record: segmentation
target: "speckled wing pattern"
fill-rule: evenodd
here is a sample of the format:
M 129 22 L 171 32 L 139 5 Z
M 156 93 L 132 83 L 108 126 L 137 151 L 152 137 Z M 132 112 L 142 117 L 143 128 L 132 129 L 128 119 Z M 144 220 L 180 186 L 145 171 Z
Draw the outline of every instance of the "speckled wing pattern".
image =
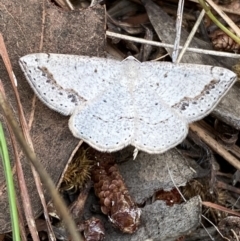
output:
M 69 122 L 69 127 L 73 135 L 83 140 L 99 151 L 113 152 L 121 149 L 128 145 L 132 145 L 139 149 L 149 153 L 161 153 L 179 144 L 187 135 L 189 123 L 200 119 L 209 114 L 234 83 L 237 76 L 229 70 L 219 67 L 189 64 L 173 64 L 169 62 L 148 62 L 140 63 L 134 57 L 129 57 L 122 62 L 111 59 L 72 55 L 50 54 L 39 53 L 25 56 L 20 59 L 19 63 L 29 83 L 38 97 L 50 108 L 64 115 L 71 115 Z

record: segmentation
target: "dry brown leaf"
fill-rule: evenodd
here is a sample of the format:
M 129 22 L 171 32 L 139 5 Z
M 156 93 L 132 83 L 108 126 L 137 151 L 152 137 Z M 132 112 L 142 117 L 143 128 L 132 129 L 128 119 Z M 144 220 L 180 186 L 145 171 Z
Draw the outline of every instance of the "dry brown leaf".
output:
M 24 109 L 27 119 L 29 119 L 31 112 L 33 93 L 23 76 L 18 64 L 19 57 L 34 52 L 46 52 L 76 54 L 103 56 L 105 43 L 104 28 L 105 30 L 105 9 L 100 6 L 81 11 L 64 11 L 46 0 L 38 1 L 31 0 L 27 1 L 22 1 L 10 0 L 8 1 L 0 0 L 0 12 L 1 16 L 0 29 L 6 43 L 15 74 L 18 80 L 18 87 Z M 35 151 L 56 183 L 68 159 L 78 140 L 74 138 L 68 129 L 68 118 L 62 116 L 50 110 L 37 100 L 31 130 L 31 134 L 34 144 Z M 7 196 L 4 186 L 5 179 L 3 173 L 2 165 L 0 162 L 0 232 L 6 232 L 11 230 L 10 219 Z M 35 215 L 38 215 L 41 211 L 40 201 L 37 197 L 37 192 L 34 186 L 32 176 L 29 165 L 26 159 L 22 159 L 23 166 Z M 15 100 L 3 64 L 0 64 L 0 78 L 3 82 L 8 99 L 16 112 Z M 10 159 L 14 164 L 14 157 Z

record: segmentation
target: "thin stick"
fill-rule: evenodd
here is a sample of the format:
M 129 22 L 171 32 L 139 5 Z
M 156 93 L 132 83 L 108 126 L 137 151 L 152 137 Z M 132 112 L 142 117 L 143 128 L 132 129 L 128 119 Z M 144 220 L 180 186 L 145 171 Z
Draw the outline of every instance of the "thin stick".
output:
M 240 163 L 238 159 L 233 156 L 225 149 L 215 140 L 209 135 L 208 134 L 204 129 L 200 128 L 199 124 L 195 123 L 193 125 L 192 123 L 189 127 L 193 132 L 197 133 L 198 136 L 208 145 L 217 153 L 220 155 L 227 161 L 237 169 L 240 170 Z
M 126 35 L 121 34 L 112 32 L 110 31 L 106 31 L 106 35 L 111 38 L 115 38 L 127 40 L 135 42 L 144 44 L 148 44 L 159 47 L 172 48 L 174 48 L 174 46 L 170 44 L 162 43 L 154 41 L 142 39 L 142 38 L 133 37 Z M 187 51 L 189 51 L 201 54 L 213 55 L 217 56 L 235 58 L 239 59 L 240 58 L 240 54 L 230 53 L 223 52 L 219 51 L 207 50 L 196 48 L 187 48 Z M 179 49 L 181 49 L 184 47 L 180 46 L 179 45 Z
M 197 30 L 205 14 L 205 10 L 203 8 L 193 28 L 192 29 L 192 30 L 189 35 L 177 59 L 176 63 L 178 63 L 182 60 L 181 59 L 186 51 L 189 45 Z
M 174 186 L 177 190 L 180 195 L 184 201 L 184 202 L 188 202 L 187 201 L 182 193 L 179 188 L 176 184 L 174 179 L 173 178 L 171 171 L 170 171 L 168 163 L 167 164 L 168 173 L 172 182 Z
M 226 27 L 218 20 L 212 12 L 210 8 L 205 2 L 205 0 L 199 0 L 199 2 L 206 12 L 206 13 L 208 16 L 216 25 L 217 26 L 226 34 L 231 38 L 237 43 L 240 44 L 240 38 Z
M 240 30 L 236 24 L 221 10 L 217 4 L 216 4 L 211 0 L 206 0 L 207 3 L 222 17 L 234 31 L 237 35 L 239 38 L 240 36 Z
M 233 229 L 230 229 L 230 230 L 233 234 L 236 240 L 237 241 L 239 241 L 239 237 Z
M 168 162 L 167 164 L 168 172 L 170 176 L 171 181 L 173 182 L 174 186 L 177 190 L 181 196 L 185 203 L 186 201 L 187 203 L 187 201 L 184 196 L 180 190 L 177 186 L 172 176 L 172 174 L 169 168 Z M 211 239 L 212 240 L 214 240 L 204 225 L 200 220 L 201 227 L 202 226 L 207 233 Z M 201 214 L 201 216 L 202 216 L 206 219 L 208 220 L 205 216 Z
M 208 221 L 215 229 L 220 235 L 222 238 L 225 238 L 220 231 L 217 226 L 206 217 L 203 215 L 201 215 L 201 217 Z M 202 225 L 202 221 L 201 224 L 205 230 L 208 234 L 212 241 L 213 240 L 214 241 L 215 240 L 210 234 L 203 224 Z
M 0 33 L 0 52 L 10 78 L 11 82 L 15 95 L 18 107 L 19 115 L 20 122 L 22 127 L 25 138 L 28 142 L 29 146 L 34 150 L 32 141 L 30 136 L 29 131 L 26 120 L 24 114 L 23 109 L 18 91 L 16 87 L 16 78 L 12 70 L 11 64 L 5 44 L 2 36 Z M 18 172 L 17 172 L 20 184 L 21 182 L 20 188 L 21 192 L 20 192 L 23 202 L 24 211 L 27 215 L 27 221 L 31 234 L 34 238 L 34 240 L 39 240 L 34 217 L 31 204 L 30 199 L 28 194 L 21 163 L 18 156 L 16 158 L 17 168 Z M 45 199 L 44 198 L 44 194 L 41 182 L 37 173 L 31 164 L 31 168 L 35 182 L 39 197 L 43 206 L 44 214 L 49 232 L 49 237 L 51 241 L 55 241 L 56 239 L 52 227 L 48 213 Z
M 69 0 L 65 0 L 66 5 L 71 9 L 69 10 L 74 10 L 74 8 L 72 4 Z
M 30 232 L 34 240 L 38 241 L 39 237 L 37 231 L 34 216 L 32 210 L 32 208 L 29 195 L 28 194 L 25 179 L 24 181 L 24 176 L 21 163 L 19 158 L 20 157 L 16 156 L 16 162 L 18 181 L 18 182 L 22 184 L 19 186 L 20 192 L 23 202 L 23 208 L 27 216 L 27 221 Z M 27 129 L 24 124 L 25 124 L 24 114 L 19 95 L 16 87 L 17 83 L 16 78 L 13 72 L 11 64 L 5 44 L 3 38 L 3 37 L 0 33 L 0 54 L 2 58 L 12 84 L 18 107 L 19 116 L 20 122 L 23 127 L 23 129 L 28 130 Z M 4 94 L 2 90 L 2 92 L 4 98 Z
M 174 49 L 172 55 L 172 59 L 173 63 L 176 63 L 178 57 L 180 41 L 181 37 L 182 21 L 183 12 L 184 4 L 184 0 L 179 0 L 177 13 L 176 26 L 176 36 L 174 45 Z
M 233 14 L 238 15 L 240 15 L 240 11 L 238 10 L 233 10 L 229 8 L 222 6 L 218 6 L 218 8 L 222 10 L 224 12 Z M 199 3 L 199 0 L 189 0 L 189 1 L 197 3 Z
M 240 217 L 240 213 L 236 211 L 230 209 L 218 204 L 207 201 L 202 201 L 202 204 L 205 206 L 216 209 L 217 210 L 219 210 L 230 214 L 233 215 Z

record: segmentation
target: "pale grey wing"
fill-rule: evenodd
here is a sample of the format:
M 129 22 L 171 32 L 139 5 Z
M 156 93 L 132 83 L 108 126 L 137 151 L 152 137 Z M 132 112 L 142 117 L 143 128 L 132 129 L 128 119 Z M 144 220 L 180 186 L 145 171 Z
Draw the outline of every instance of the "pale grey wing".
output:
M 75 110 L 69 121 L 69 127 L 74 136 L 83 140 L 96 149 L 103 152 L 111 152 L 119 150 L 130 144 L 132 142 L 134 131 L 134 122 L 133 101 L 127 88 L 117 83 L 112 88 L 106 91 L 100 96 L 89 102 L 84 106 L 82 106 Z
M 19 63 L 25 75 L 28 82 L 38 97 L 50 108 L 64 115 L 71 115 L 77 106 L 79 106 L 101 94 L 105 90 L 115 84 L 121 77 L 122 72 L 121 69 L 121 62 L 109 59 L 83 56 L 72 55 L 50 54 L 39 53 L 37 54 L 31 54 L 20 58 Z
M 162 153 L 182 142 L 186 136 L 188 132 L 188 126 L 187 122 L 178 112 L 171 108 L 159 98 L 158 94 L 152 89 L 145 89 L 140 87 L 136 88 L 134 92 L 135 120 L 135 128 L 134 139 L 132 144 L 139 149 L 149 153 Z
M 144 76 L 141 80 L 139 84 L 142 88 L 154 90 L 161 100 L 170 107 L 179 113 L 190 123 L 200 119 L 210 113 L 221 99 L 227 92 L 236 80 L 236 74 L 229 70 L 224 68 L 191 64 L 178 64 L 178 65 L 166 62 L 146 62 L 141 64 L 139 68 L 140 75 Z

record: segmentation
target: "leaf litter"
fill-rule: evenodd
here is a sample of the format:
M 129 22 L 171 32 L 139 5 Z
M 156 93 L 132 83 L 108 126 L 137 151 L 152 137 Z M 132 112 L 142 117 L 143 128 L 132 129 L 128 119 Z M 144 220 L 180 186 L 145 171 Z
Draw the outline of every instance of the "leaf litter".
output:
M 51 42 L 49 43 L 53 49 L 46 50 L 48 49 L 44 49 L 40 52 L 53 52 L 68 53 L 68 54 L 72 52 L 70 51 L 65 51 L 64 46 L 63 48 L 59 48 L 58 51 L 53 48 L 56 47 L 55 43 L 50 39 L 48 40 L 47 38 L 47 42 Z M 43 38 L 44 42 L 43 46 L 47 45 L 46 44 L 44 39 L 47 37 L 51 38 L 51 35 L 48 34 Z M 43 112 L 47 113 L 46 116 L 51 115 L 48 113 L 52 113 L 43 107 L 44 111 Z M 139 236 L 143 231 L 142 232 L 140 228 L 139 234 L 136 233 L 135 236 L 137 238 L 141 237 Z M 148 217 L 147 216 L 147 214 L 150 214 L 150 216 L 154 216 L 155 215 L 151 215 L 149 209 L 146 214 L 146 216 L 144 214 L 143 217 Z M 156 241 L 159 238 L 158 233 L 155 233 L 153 237 L 156 237 Z M 131 239 L 128 235 L 128 237 L 124 236 L 126 239 L 127 240 L 134 240 L 134 238 Z M 197 217 L 199 213 L 199 208 L 197 212 L 196 210 L 196 217 Z M 117 232 L 117 237 L 124 237 L 119 234 Z M 20 53 L 20 56 L 26 55 L 24 53 Z M 151 205 L 147 206 L 146 205 L 146 210 L 148 206 L 151 210 Z M 156 228 L 151 231 L 154 232 L 158 229 Z M 54 26 L 54 25 L 56 22 L 51 24 L 51 27 Z M 222 100 L 224 101 L 229 95 L 228 95 Z M 146 223 L 148 222 L 150 223 L 149 218 L 148 220 L 147 218 Z M 167 237 L 165 236 L 161 238 L 165 238 L 167 241 Z M 164 23 L 168 22 L 165 18 Z M 168 28 L 168 30 L 171 29 L 175 29 L 173 28 Z M 73 49 L 73 51 L 72 53 L 76 54 Z M 83 54 L 85 53 L 76 53 L 79 54 Z M 85 54 L 90 55 L 91 54 L 87 53 Z M 230 121 L 233 118 L 229 118 Z M 98 54 L 92 54 L 95 55 L 100 55 Z M 155 225 L 157 225 L 160 223 L 158 222 L 155 223 L 159 223 Z M 38 104 L 41 106 L 41 105 L 39 102 Z M 174 173 L 174 169 L 170 171 L 173 171 Z M 200 206 L 196 205 L 194 205 L 198 207 Z M 171 239 L 169 240 L 175 240 L 173 239 L 169 238 Z M 32 52 L 36 52 L 34 51 L 29 51 Z M 133 178 L 133 175 L 130 177 Z M 149 11 L 148 14 L 149 15 L 150 15 Z M 45 122 L 41 122 L 39 123 L 43 123 Z M 171 230 L 167 232 L 171 232 Z M 172 41 L 168 42 L 171 43 L 171 42 Z M 37 116 L 34 117 L 37 118 Z M 234 118 L 237 119 L 237 118 L 238 117 Z M 56 128 L 55 125 L 54 128 Z M 157 203 L 153 204 L 156 205 L 156 204 Z M 144 218 L 142 219 L 146 220 Z M 166 220 L 165 224 L 167 222 Z M 146 234 L 149 235 L 149 234 L 150 233 Z M 52 9 L 54 8 L 49 8 Z M 188 62 L 190 61 L 185 61 Z M 66 119 L 65 122 L 66 124 Z M 138 240 L 140 239 L 135 239 Z M 28 88 L 27 86 L 26 88 Z M 236 106 L 235 104 L 234 106 Z M 170 150 L 169 152 L 171 152 Z M 196 220 L 198 220 L 197 218 Z M 121 240 L 123 240 L 122 238 Z M 24 94 L 23 95 L 24 97 Z M 237 123 L 237 120 L 236 121 Z M 176 160 L 175 161 L 176 163 Z M 168 164 L 169 166 L 169 163 Z M 170 215 L 169 216 L 170 218 Z M 175 220 L 176 222 L 176 219 Z M 111 238 L 110 239 L 111 241 Z

